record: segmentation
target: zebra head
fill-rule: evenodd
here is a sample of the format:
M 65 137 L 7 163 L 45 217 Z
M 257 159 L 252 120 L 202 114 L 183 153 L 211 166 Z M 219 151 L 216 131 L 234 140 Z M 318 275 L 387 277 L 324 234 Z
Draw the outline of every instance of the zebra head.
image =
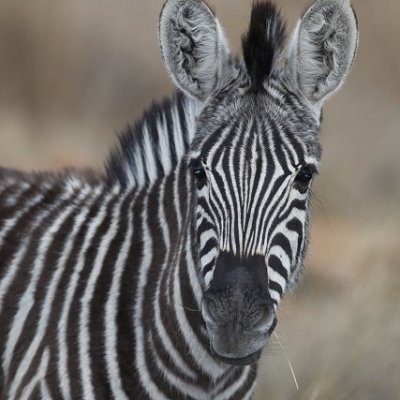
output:
M 340 87 L 349 71 L 357 48 L 358 36 L 357 22 L 349 0 L 317 0 L 302 16 L 290 40 L 284 63 L 282 59 L 285 30 L 280 14 L 270 2 L 254 3 L 248 32 L 243 38 L 243 60 L 232 56 L 219 22 L 206 4 L 197 0 L 169 0 L 165 5 L 160 18 L 160 42 L 165 63 L 177 87 L 197 101 L 199 110 L 196 122 L 196 134 L 187 158 L 189 173 L 193 174 L 198 267 L 203 289 L 202 315 L 207 327 L 211 348 L 216 357 L 227 363 L 246 364 L 256 361 L 277 323 L 276 311 L 282 295 L 300 279 L 308 237 L 308 220 L 312 180 L 318 169 L 321 151 L 319 137 L 323 101 Z

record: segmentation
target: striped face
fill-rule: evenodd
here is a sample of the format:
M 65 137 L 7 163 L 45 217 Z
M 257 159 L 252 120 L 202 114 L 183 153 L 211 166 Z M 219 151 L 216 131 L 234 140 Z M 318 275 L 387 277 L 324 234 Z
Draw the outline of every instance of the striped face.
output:
M 243 62 L 232 56 L 226 38 L 216 17 L 206 3 L 198 0 L 168 0 L 160 17 L 160 42 L 164 61 L 173 80 L 182 91 L 196 100 L 202 110 L 198 118 L 195 136 L 187 161 L 194 176 L 197 195 L 195 213 L 197 224 L 198 250 L 198 265 L 204 289 L 202 314 L 207 326 L 211 347 L 217 358 L 229 363 L 246 364 L 255 361 L 276 323 L 276 310 L 284 291 L 299 279 L 307 243 L 307 225 L 311 183 L 319 162 L 320 150 L 318 135 L 322 105 L 342 84 L 351 67 L 356 51 L 358 39 L 357 21 L 349 0 L 316 0 L 303 15 L 291 37 L 286 54 L 285 64 L 281 62 L 285 40 L 285 25 L 277 8 L 269 1 L 254 1 L 248 31 L 242 38 Z
M 196 216 L 198 233 L 198 260 L 201 277 L 204 287 L 204 297 L 202 310 L 215 354 L 225 361 L 247 363 L 257 356 L 276 323 L 276 309 L 285 290 L 296 282 L 300 274 L 307 243 L 307 229 L 311 182 L 317 170 L 320 152 L 318 138 L 318 123 L 304 104 L 282 84 L 276 81 L 263 91 L 255 93 L 232 89 L 227 93 L 216 97 L 204 110 L 198 121 L 198 139 L 194 142 L 188 164 L 194 177 L 197 196 Z

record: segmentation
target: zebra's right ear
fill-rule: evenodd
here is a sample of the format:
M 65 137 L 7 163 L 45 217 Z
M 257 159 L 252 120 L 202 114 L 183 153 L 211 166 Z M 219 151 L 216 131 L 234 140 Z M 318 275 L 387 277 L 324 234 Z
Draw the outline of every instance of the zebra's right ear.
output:
M 315 0 L 313 4 L 308 8 L 299 22 L 289 45 L 288 58 L 289 73 L 296 85 L 309 101 L 315 111 L 319 113 L 324 101 L 331 95 L 338 90 L 343 83 L 352 65 L 356 53 L 358 42 L 358 28 L 356 16 L 349 0 Z
M 175 84 L 182 90 L 191 96 L 203 101 L 211 94 L 223 85 L 225 68 L 228 64 L 230 51 L 226 38 L 218 21 L 209 7 L 202 0 L 167 0 L 161 12 L 159 27 L 160 44 L 163 58 L 167 68 Z

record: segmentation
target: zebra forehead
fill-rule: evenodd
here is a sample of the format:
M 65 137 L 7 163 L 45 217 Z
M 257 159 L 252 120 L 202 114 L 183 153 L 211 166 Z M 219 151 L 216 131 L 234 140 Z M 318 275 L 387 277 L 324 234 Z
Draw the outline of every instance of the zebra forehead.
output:
M 287 150 L 295 154 L 296 164 L 306 162 L 310 159 L 318 162 L 321 154 L 319 139 L 319 126 L 314 120 L 306 115 L 301 119 L 301 110 L 296 111 L 298 115 L 287 115 L 286 119 L 281 116 L 276 117 L 274 113 L 270 114 L 265 108 L 259 107 L 249 107 L 244 103 L 243 109 L 236 116 L 230 115 L 229 119 L 223 122 L 213 119 L 209 122 L 203 120 L 199 135 L 195 140 L 192 146 L 192 156 L 203 159 L 211 158 L 215 155 L 219 156 L 223 151 L 226 157 L 235 153 L 245 153 L 246 160 L 255 162 L 261 153 L 271 151 L 278 152 Z

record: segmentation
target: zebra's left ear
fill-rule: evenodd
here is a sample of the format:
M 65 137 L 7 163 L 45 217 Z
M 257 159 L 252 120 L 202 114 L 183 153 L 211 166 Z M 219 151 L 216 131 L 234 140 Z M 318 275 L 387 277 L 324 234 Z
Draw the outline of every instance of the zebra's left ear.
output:
M 219 23 L 210 8 L 202 0 L 167 0 L 160 15 L 159 32 L 162 55 L 167 68 L 173 80 L 178 87 L 191 96 L 203 101 L 211 94 L 223 85 L 224 76 L 230 56 L 229 46 Z
M 349 0 L 316 0 L 303 15 L 292 36 L 289 46 L 287 62 L 290 74 L 296 85 L 309 101 L 317 113 L 319 113 L 324 101 L 331 95 L 340 88 L 352 65 L 358 45 L 358 28 L 356 16 Z

